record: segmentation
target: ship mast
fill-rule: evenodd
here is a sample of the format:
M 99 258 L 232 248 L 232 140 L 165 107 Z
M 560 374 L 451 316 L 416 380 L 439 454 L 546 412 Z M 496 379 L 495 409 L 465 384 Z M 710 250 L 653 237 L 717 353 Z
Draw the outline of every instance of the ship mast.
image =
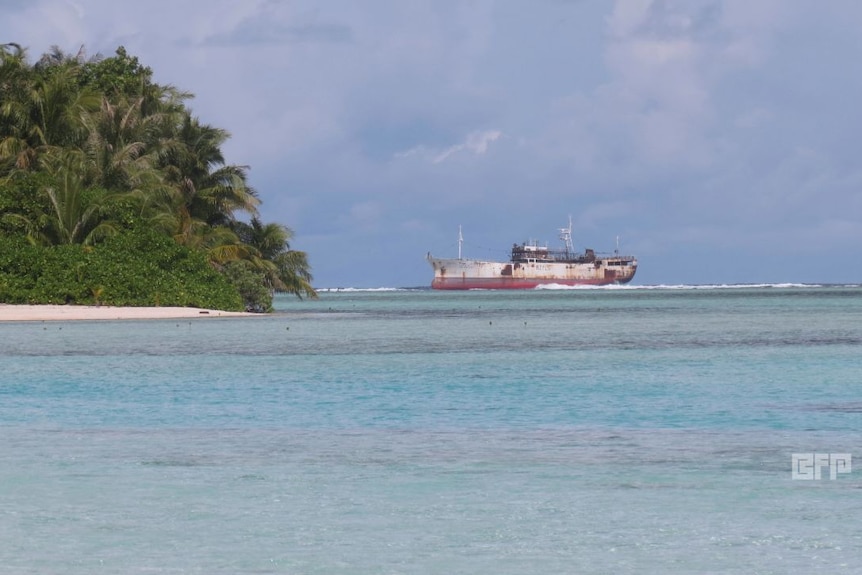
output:
M 567 254 L 571 254 L 575 252 L 574 251 L 572 240 L 572 220 L 571 215 L 569 215 L 568 226 L 567 228 L 559 228 L 559 234 L 560 232 L 559 238 L 564 242 L 566 249 Z
M 458 260 L 462 259 L 462 247 L 463 241 L 462 228 L 460 224 L 459 226 L 458 249 Z

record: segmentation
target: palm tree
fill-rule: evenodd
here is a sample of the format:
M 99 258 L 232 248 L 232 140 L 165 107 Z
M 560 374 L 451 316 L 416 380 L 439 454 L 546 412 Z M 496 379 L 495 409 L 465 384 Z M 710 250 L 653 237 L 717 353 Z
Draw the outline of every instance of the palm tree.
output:
M 56 50 L 52 56 L 43 58 L 38 66 L 27 67 L 24 50 L 16 53 L 0 52 L 3 61 L 0 68 L 0 164 L 10 169 L 38 170 L 38 163 L 41 156 L 65 147 L 80 147 L 87 137 L 87 130 L 83 120 L 88 112 L 97 109 L 99 100 L 96 92 L 78 85 L 78 75 L 81 69 L 79 59 L 64 55 Z
M 291 229 L 276 223 L 264 224 L 254 216 L 249 223 L 236 222 L 233 227 L 241 241 L 252 249 L 252 255 L 248 259 L 263 272 L 268 287 L 271 291 L 295 294 L 300 298 L 304 295 L 311 298 L 317 298 L 317 293 L 311 285 L 313 278 L 310 272 L 310 266 L 305 252 L 290 249 L 289 241 L 294 237 Z
M 144 116 L 141 112 L 142 97 L 131 100 L 122 97 L 114 102 L 103 96 L 99 109 L 86 115 L 85 119 L 88 135 L 84 148 L 92 165 L 94 182 L 106 189 L 127 192 L 147 190 L 161 181 L 156 168 L 157 155 L 153 144 L 157 139 L 162 119 L 159 115 Z
M 230 260 L 249 257 L 247 249 L 238 239 L 231 228 L 239 211 L 256 216 L 259 202 L 255 192 L 246 182 L 246 167 L 226 164 L 220 147 L 229 136 L 226 131 L 202 124 L 183 109 L 176 131 L 168 138 L 168 131 L 158 145 L 158 165 L 163 175 L 162 194 L 153 207 L 152 222 L 171 234 L 182 245 L 205 250 L 213 264 L 218 266 Z
M 21 103 L 25 100 L 32 80 L 32 71 L 27 64 L 26 51 L 17 45 L 5 44 L 0 47 L 0 166 L 5 174 L 19 163 L 19 156 L 22 152 L 19 135 L 28 118 L 27 111 Z M 26 153 L 20 162 L 27 163 Z
M 230 135 L 225 131 L 200 122 L 184 104 L 191 94 L 151 82 L 151 71 L 119 47 L 116 57 L 85 60 L 83 49 L 73 56 L 54 48 L 31 67 L 27 63 L 26 52 L 17 45 L 0 45 L 0 176 L 4 182 L 2 221 L 7 230 L 24 230 L 31 241 L 42 244 L 92 243 L 118 230 L 118 222 L 130 229 L 143 220 L 157 225 L 179 243 L 206 253 L 214 266 L 223 270 L 226 263 L 235 261 L 265 283 L 265 290 L 291 293 L 316 298 L 306 252 L 289 249 L 293 231 L 278 224 L 262 224 L 258 218 L 259 198 L 247 181 L 247 166 L 226 164 L 221 148 Z M 241 223 L 239 216 L 251 218 L 249 224 Z
M 178 207 L 186 212 L 186 217 L 203 221 L 210 225 L 226 225 L 234 221 L 236 212 L 243 211 L 256 216 L 259 201 L 254 190 L 247 185 L 246 178 L 247 166 L 226 165 L 221 149 L 222 144 L 229 138 L 227 131 L 202 124 L 186 111 L 176 135 L 176 145 L 167 148 L 163 154 L 163 168 L 166 172 L 166 178 L 174 187 Z
M 112 222 L 102 217 L 102 208 L 109 199 L 103 190 L 85 187 L 86 171 L 86 159 L 82 153 L 75 151 L 64 151 L 43 160 L 50 184 L 43 187 L 42 191 L 48 198 L 51 208 L 50 213 L 40 214 L 30 220 L 22 216 L 31 242 L 44 245 L 61 244 L 91 244 L 103 237 L 116 233 L 117 229 Z

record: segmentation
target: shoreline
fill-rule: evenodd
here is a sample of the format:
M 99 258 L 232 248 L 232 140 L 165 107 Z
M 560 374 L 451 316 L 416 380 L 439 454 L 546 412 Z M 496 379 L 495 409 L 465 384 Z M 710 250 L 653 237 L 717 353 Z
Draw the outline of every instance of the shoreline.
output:
M 261 316 L 260 314 L 196 308 L 178 307 L 128 307 L 106 306 L 62 305 L 0 304 L 0 322 L 62 321 L 168 319 L 189 318 L 241 317 Z

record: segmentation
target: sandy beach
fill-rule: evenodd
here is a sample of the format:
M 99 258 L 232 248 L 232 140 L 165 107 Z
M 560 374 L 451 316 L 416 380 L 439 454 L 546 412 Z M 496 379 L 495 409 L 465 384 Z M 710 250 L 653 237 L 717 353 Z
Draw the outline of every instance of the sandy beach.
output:
M 0 304 L 0 321 L 46 321 L 155 319 L 194 318 L 235 317 L 260 315 L 250 313 L 180 307 L 123 307 L 101 306 L 51 305 L 18 305 Z

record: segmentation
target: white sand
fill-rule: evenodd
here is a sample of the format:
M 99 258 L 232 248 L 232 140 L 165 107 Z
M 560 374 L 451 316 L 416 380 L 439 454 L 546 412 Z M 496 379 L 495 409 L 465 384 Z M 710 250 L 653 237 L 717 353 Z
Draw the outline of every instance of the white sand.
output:
M 143 319 L 201 318 L 254 316 L 259 314 L 179 307 L 122 307 L 100 306 L 52 305 L 16 305 L 0 304 L 0 321 L 40 321 Z

